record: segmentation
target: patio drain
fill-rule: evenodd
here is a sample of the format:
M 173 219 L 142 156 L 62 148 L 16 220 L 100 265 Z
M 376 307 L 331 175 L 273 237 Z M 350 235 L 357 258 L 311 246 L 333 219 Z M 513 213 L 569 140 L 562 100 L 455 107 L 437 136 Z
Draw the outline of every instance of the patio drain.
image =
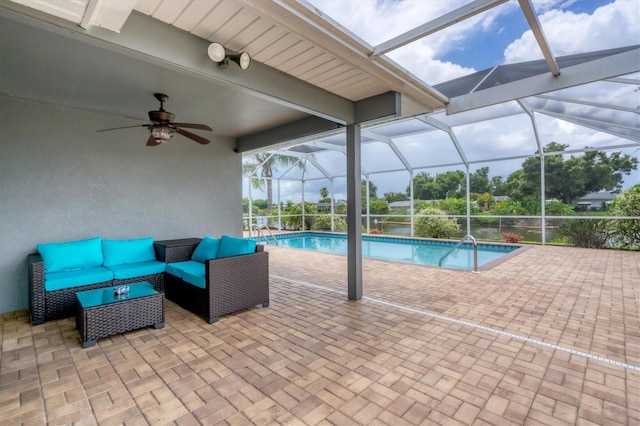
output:
M 364 296 L 362 299 L 391 307 L 453 323 L 471 327 L 491 333 L 509 337 L 514 339 L 565 352 L 585 358 L 602 362 L 635 371 L 640 371 L 640 366 L 633 365 L 613 360 L 600 356 L 549 343 L 501 330 L 453 318 L 427 311 L 416 309 L 374 298 Z M 307 282 L 292 279 L 276 275 L 270 275 L 274 278 L 285 281 L 347 296 L 346 292 L 325 287 Z

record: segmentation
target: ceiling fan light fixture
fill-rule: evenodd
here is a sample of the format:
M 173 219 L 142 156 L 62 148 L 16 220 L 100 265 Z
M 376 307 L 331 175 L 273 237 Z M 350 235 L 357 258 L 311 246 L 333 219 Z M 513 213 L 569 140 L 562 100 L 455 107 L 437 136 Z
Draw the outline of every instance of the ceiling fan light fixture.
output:
M 151 134 L 156 141 L 160 143 L 165 143 L 171 138 L 172 134 L 171 130 L 167 127 L 161 126 L 155 126 L 151 128 Z

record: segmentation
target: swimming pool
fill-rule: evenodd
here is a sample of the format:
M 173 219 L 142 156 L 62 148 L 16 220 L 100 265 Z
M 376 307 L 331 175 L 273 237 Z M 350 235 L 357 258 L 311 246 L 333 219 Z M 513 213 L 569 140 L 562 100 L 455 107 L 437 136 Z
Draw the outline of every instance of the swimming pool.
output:
M 456 243 L 455 242 L 407 238 L 385 237 L 362 235 L 362 257 L 367 257 L 416 264 L 437 266 L 442 256 L 446 254 Z M 316 232 L 302 232 L 296 233 L 274 235 L 278 246 L 323 252 L 343 255 L 347 253 L 347 239 L 345 234 L 335 234 Z M 459 248 L 451 253 L 445 260 L 442 265 L 444 267 L 469 270 L 473 270 L 473 249 L 472 244 L 462 244 Z M 478 265 L 482 266 L 518 249 L 520 246 L 496 244 L 484 244 L 478 243 Z M 270 236 L 268 244 L 275 244 Z

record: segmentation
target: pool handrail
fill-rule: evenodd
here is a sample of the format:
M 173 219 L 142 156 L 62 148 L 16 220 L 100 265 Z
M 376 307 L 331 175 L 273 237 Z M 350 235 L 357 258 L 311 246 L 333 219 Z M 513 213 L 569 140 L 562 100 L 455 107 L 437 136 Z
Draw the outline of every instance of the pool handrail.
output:
M 471 240 L 473 245 L 474 263 L 473 273 L 478 273 L 478 245 L 476 240 L 471 234 L 467 234 L 448 251 L 440 259 L 438 264 L 441 268 L 444 260 L 455 250 L 467 240 Z
M 273 240 L 274 245 L 279 245 L 275 236 L 271 231 L 268 225 L 268 218 L 264 217 L 258 217 L 256 224 L 252 224 L 251 229 L 257 232 L 257 242 L 260 243 L 261 241 L 261 237 L 263 237 L 265 241 L 265 245 L 269 243 L 267 235 L 263 234 L 262 229 L 266 229 L 269 235 Z

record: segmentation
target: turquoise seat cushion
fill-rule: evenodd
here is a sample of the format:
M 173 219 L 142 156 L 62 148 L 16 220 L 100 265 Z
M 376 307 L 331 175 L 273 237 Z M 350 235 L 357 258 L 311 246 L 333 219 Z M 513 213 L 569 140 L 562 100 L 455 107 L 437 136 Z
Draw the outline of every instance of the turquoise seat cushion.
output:
M 182 279 L 186 282 L 193 285 L 201 288 L 204 289 L 206 288 L 206 280 L 204 274 L 200 275 L 187 272 L 185 272 L 183 277 Z
M 254 253 L 256 248 L 257 242 L 254 240 L 245 239 L 226 235 L 223 235 L 220 240 L 219 250 L 218 248 L 217 258 L 221 258 L 246 254 Z
M 170 263 L 166 265 L 166 272 L 179 278 L 191 284 L 202 288 L 206 288 L 205 271 L 205 264 L 201 262 L 192 260 L 190 261 Z
M 153 238 L 146 238 L 119 240 L 104 239 L 102 242 L 102 249 L 104 256 L 104 266 L 109 266 L 127 264 L 132 264 L 157 260 L 156 259 L 153 242 Z
M 192 260 L 202 262 L 209 259 L 215 259 L 218 251 L 220 240 L 216 238 L 205 236 L 200 242 L 196 248 L 191 258 Z
M 104 267 L 94 267 L 96 268 L 79 269 L 45 273 L 44 286 L 46 291 L 53 291 L 99 283 L 113 280 L 113 272 Z
M 166 272 L 182 279 L 184 278 L 184 274 L 187 273 L 195 275 L 202 275 L 204 278 L 205 270 L 205 264 L 201 262 L 190 260 L 192 261 L 188 261 L 171 263 L 166 264 Z
M 166 264 L 163 262 L 153 260 L 153 261 L 142 262 L 133 264 L 114 265 L 106 267 L 113 272 L 113 278 L 119 280 L 128 279 L 150 275 L 163 273 L 166 269 Z
M 44 260 L 44 272 L 56 272 L 74 269 L 83 269 L 97 267 L 103 265 L 102 240 L 99 236 L 90 239 L 53 243 L 38 244 L 37 249 Z

